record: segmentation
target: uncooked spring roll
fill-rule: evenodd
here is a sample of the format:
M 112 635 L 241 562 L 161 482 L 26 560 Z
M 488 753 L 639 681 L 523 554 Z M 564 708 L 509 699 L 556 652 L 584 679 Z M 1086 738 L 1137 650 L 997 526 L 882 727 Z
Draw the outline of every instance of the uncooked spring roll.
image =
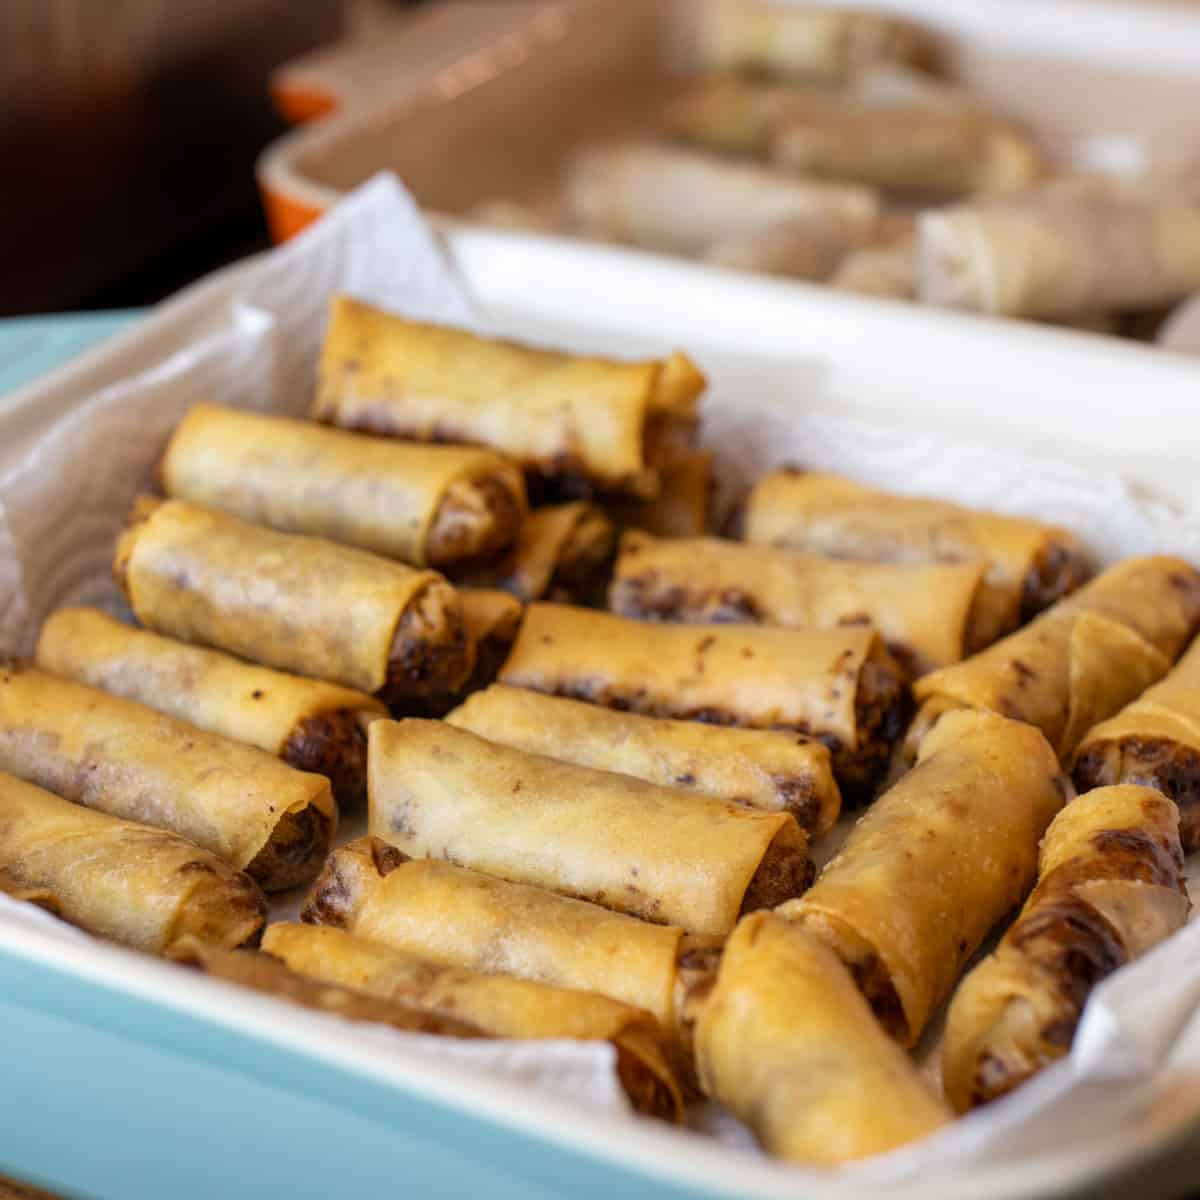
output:
M 1155 197 L 1112 185 L 1106 189 L 1062 188 L 1005 202 L 923 212 L 918 221 L 918 293 L 925 302 L 997 315 L 1046 319 L 1100 311 L 1150 310 L 1169 305 L 1200 289 L 1200 206 L 1167 195 Z
M 726 945 L 715 990 L 702 1010 L 696 1031 L 697 1067 L 706 1091 L 749 1125 L 767 1152 L 790 1161 L 828 1167 L 882 1153 L 927 1136 L 949 1122 L 950 1114 L 928 1089 L 910 1059 L 881 1029 L 848 972 L 832 951 L 796 924 L 772 913 L 753 913 L 743 919 Z
M 427 1011 L 398 1003 L 335 983 L 324 982 L 294 971 L 278 958 L 268 953 L 251 950 L 221 950 L 187 937 L 174 944 L 166 957 L 181 965 L 197 968 L 207 975 L 317 1011 L 324 1012 L 352 1021 L 386 1025 L 405 1032 L 463 1038 L 478 1038 L 488 1036 L 475 1025 L 451 1015 Z
M 840 813 L 840 797 L 827 748 L 820 742 L 781 731 L 745 729 L 644 716 L 498 684 L 478 693 L 447 715 L 447 722 L 489 740 L 599 770 L 614 771 L 664 786 L 676 787 L 764 810 L 790 812 L 806 832 L 815 837 L 831 828 Z
M 1002 632 L 986 605 L 983 564 L 884 564 L 841 562 L 780 549 L 713 538 L 658 540 L 638 530 L 623 535 L 609 594 L 609 608 L 628 617 L 689 622 L 744 622 L 826 629 L 855 624 L 872 624 L 886 638 L 893 653 L 913 667 L 914 675 L 956 661 L 988 644 Z
M 309 893 L 301 920 L 333 926 L 446 965 L 516 976 L 559 987 L 598 992 L 652 1013 L 672 1040 L 683 1064 L 690 1064 L 694 1020 L 713 981 L 721 947 L 720 940 L 685 933 L 681 928 L 653 924 L 540 888 L 514 883 L 436 859 L 413 859 L 377 838 L 366 836 L 333 852 Z
M 920 708 L 906 741 L 908 754 L 940 714 L 955 707 L 971 707 L 1006 714 L 1039 727 L 1065 763 L 1090 728 L 1119 710 L 1165 674 L 1200 625 L 1200 573 L 1183 560 L 1165 555 L 1127 559 L 1107 570 L 1081 590 L 1059 602 L 1027 626 L 971 658 L 922 677 L 913 687 Z
M 698 419 L 695 404 L 707 381 L 687 356 L 678 352 L 663 360 L 628 362 L 560 353 L 487 338 L 463 330 L 412 322 L 341 296 L 332 301 L 329 327 L 321 356 L 313 415 L 320 421 L 350 429 L 426 442 L 448 441 L 481 444 L 504 452 L 529 471 L 604 489 L 654 496 L 658 488 L 657 468 L 691 447 Z
M 268 892 L 309 882 L 317 872 L 335 833 L 337 813 L 327 778 L 295 770 L 260 749 L 216 735 L 138 704 L 28 666 L 9 663 L 0 670 L 0 769 L 90 808 L 173 832 L 245 871 Z
M 688 455 L 662 471 L 662 489 L 657 499 L 642 501 L 632 500 L 610 505 L 609 510 L 619 525 L 643 529 L 660 537 L 695 537 L 705 534 L 710 527 L 716 481 L 713 470 L 714 455 L 709 451 L 698 451 Z
M 759 233 L 763 228 L 787 221 L 812 222 L 820 218 L 839 221 L 847 230 L 867 233 L 878 214 L 878 196 L 860 185 L 800 179 L 758 164 L 722 161 L 709 155 L 664 145 L 637 142 L 585 148 L 572 159 L 564 186 L 573 217 L 588 234 L 658 250 L 699 256 L 716 242 Z
M 835 85 L 846 81 L 855 71 L 871 64 L 891 62 L 931 68 L 939 59 L 935 36 L 914 22 L 894 15 L 851 8 L 770 5 L 739 0 L 721 0 L 705 8 L 700 28 L 700 56 L 707 68 L 719 70 L 747 70 Z
M 347 688 L 250 664 L 226 654 L 133 628 L 94 608 L 64 608 L 51 615 L 43 626 L 36 651 L 37 665 L 52 673 L 136 702 L 227 738 L 248 743 L 278 757 L 294 768 L 327 776 L 339 805 L 360 806 L 366 798 L 366 725 L 388 711 L 376 698 Z
M 1179 835 L 1185 852 L 1200 848 L 1200 640 L 1195 641 L 1172 671 L 1115 715 L 1091 729 L 1079 745 L 1073 764 L 1073 779 L 1080 792 L 1107 785 L 1137 784 L 1155 788 L 1176 803 L 1179 810 Z
M 850 180 L 904 195 L 953 197 L 979 192 L 1005 192 L 1029 186 L 1041 171 L 1041 158 L 1035 146 L 1025 135 L 1007 123 L 981 112 L 944 110 L 916 106 L 905 108 L 831 108 L 806 114 L 788 112 L 772 129 L 769 154 L 773 163 L 810 176 Z
M 334 682 L 372 694 L 393 705 L 409 697 L 454 690 L 465 680 L 473 664 L 456 591 L 436 572 L 412 568 L 357 549 L 306 536 L 278 533 L 184 501 L 140 498 L 117 544 L 112 571 L 138 622 L 164 635 L 212 646 L 271 667 Z
M 782 729 L 813 736 L 829 747 L 843 798 L 857 798 L 870 791 L 904 722 L 908 702 L 904 675 L 875 630 L 860 626 L 824 631 L 741 625 L 685 625 L 649 623 L 564 605 L 536 604 L 529 607 L 518 638 L 500 674 L 499 682 L 647 715 L 763 729 Z
M 235 514 L 243 520 L 288 532 L 312 534 L 420 566 L 446 567 L 462 560 L 500 553 L 514 541 L 525 510 L 524 480 L 516 465 L 491 451 L 474 447 L 425 445 L 344 432 L 304 421 L 203 404 L 193 407 L 172 436 L 159 467 L 159 478 L 167 495 Z
M 1069 803 L 1050 825 L 1041 847 L 1037 887 L 995 951 L 967 976 L 950 1005 L 943 1051 L 943 1077 L 947 1096 L 959 1112 L 988 1102 L 1017 1088 L 1042 1069 L 1068 1053 L 1090 992 L 1109 974 L 1153 948 L 1185 923 L 1189 911 L 1175 806 L 1153 788 L 1124 785 L 1096 789 Z
M 0 773 L 0 868 L 9 894 L 37 903 L 88 932 L 143 951 L 158 953 L 187 935 L 225 948 L 256 941 L 266 917 L 266 901 L 252 880 L 211 853 L 171 833 L 83 807 L 5 773 Z
M 946 716 L 921 744 L 917 765 L 868 809 L 809 893 L 779 910 L 825 941 L 848 967 L 885 1029 L 906 1046 L 912 1046 L 992 926 L 1025 896 L 1036 874 L 1038 841 L 1065 799 L 1066 787 L 1053 751 L 1042 734 L 1032 726 L 987 713 L 960 712 Z
M 1001 631 L 1016 627 L 1084 583 L 1092 572 L 1088 557 L 1078 540 L 1066 531 L 1047 523 L 971 509 L 942 500 L 899 495 L 873 488 L 836 475 L 785 466 L 761 477 L 745 501 L 741 532 L 746 541 L 836 558 L 899 563 L 986 562 L 985 604 Z
M 583 600 L 591 594 L 603 569 L 611 558 L 615 535 L 613 521 L 596 505 L 583 500 L 534 509 L 526 518 L 511 552 L 495 563 L 478 565 L 455 575 L 458 582 L 503 589 L 525 602 L 545 598 L 564 600 Z
M 334 928 L 278 922 L 269 927 L 262 942 L 265 950 L 283 960 L 292 970 L 384 998 L 395 1003 L 471 1022 L 492 1036 L 517 1039 L 562 1039 L 611 1042 L 616 1051 L 618 1076 L 636 1110 L 674 1121 L 682 1120 L 682 1098 L 662 1044 L 662 1032 L 652 1014 L 596 993 L 564 989 L 496 973 L 472 971 L 436 963 Z
M 516 882 L 539 886 L 657 923 L 677 925 L 691 933 L 726 935 L 742 912 L 773 905 L 800 894 L 812 878 L 806 836 L 789 813 L 759 811 L 610 772 L 596 771 L 495 743 L 441 722 L 412 719 L 375 722 L 369 734 L 369 831 L 414 857 L 438 857 Z

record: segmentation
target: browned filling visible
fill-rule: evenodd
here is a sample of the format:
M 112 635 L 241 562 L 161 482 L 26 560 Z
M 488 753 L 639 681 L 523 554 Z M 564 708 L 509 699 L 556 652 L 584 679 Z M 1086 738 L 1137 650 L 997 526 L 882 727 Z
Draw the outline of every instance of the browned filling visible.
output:
M 269 840 L 245 870 L 266 892 L 277 892 L 309 882 L 317 873 L 331 845 L 333 829 L 331 819 L 310 803 L 297 812 L 285 813 L 275 827 Z
M 1090 563 L 1085 555 L 1067 544 L 1050 540 L 1038 551 L 1023 582 L 1020 615 L 1021 623 L 1027 622 L 1061 598 L 1076 590 L 1090 579 L 1094 573 Z
M 393 639 L 385 684 L 378 695 L 389 705 L 398 704 L 411 697 L 426 697 L 432 694 L 456 691 L 464 682 L 472 667 L 471 649 L 455 594 L 449 585 L 440 580 L 432 582 L 421 588 L 402 614 Z
M 614 580 L 609 592 L 609 606 L 614 613 L 640 619 L 708 623 L 759 623 L 765 619 L 765 614 L 752 594 L 744 589 L 734 587 L 712 588 L 697 587 L 691 588 L 669 581 L 657 570 L 651 569 L 638 574 L 631 574 Z
M 832 755 L 835 775 L 841 788 L 844 803 L 851 805 L 864 803 L 870 800 L 887 767 L 893 744 L 904 730 L 910 710 L 910 692 L 900 669 L 891 659 L 867 658 L 859 674 L 855 708 L 857 747 L 851 751 L 838 739 L 814 734 L 828 745 Z
M 364 803 L 366 794 L 366 758 L 367 740 L 356 710 L 342 709 L 307 717 L 294 728 L 285 742 L 280 755 L 284 762 L 299 770 L 317 773 L 328 777 L 338 805 L 357 809 Z
M 1174 802 L 1179 809 L 1179 833 L 1183 851 L 1189 852 L 1200 847 L 1200 752 L 1179 742 L 1163 738 L 1142 738 L 1131 736 L 1120 740 L 1099 742 L 1085 749 L 1074 766 L 1073 779 L 1080 793 L 1095 787 L 1116 784 L 1136 784 L 1155 788 Z
M 612 556 L 614 532 L 612 524 L 602 512 L 588 511 L 583 514 L 562 544 L 546 594 L 545 599 L 562 602 L 590 600 L 597 580 Z
M 676 983 L 674 999 L 677 1038 L 681 1060 L 680 1065 L 681 1081 L 689 1096 L 699 1096 L 700 1090 L 695 1075 L 695 1024 L 704 1005 L 715 986 L 723 949 L 723 939 L 704 935 L 684 934 L 680 940 L 676 958 Z
M 443 567 L 465 560 L 496 554 L 510 546 L 516 538 L 522 517 L 520 500 L 501 478 L 486 473 L 476 478 L 459 480 L 451 484 L 438 507 L 427 538 L 426 559 L 432 567 Z
M 641 1114 L 669 1121 L 676 1116 L 675 1100 L 665 1082 L 644 1061 L 636 1052 L 630 1049 L 618 1038 L 614 1043 L 617 1061 L 616 1066 L 618 1078 L 634 1109 Z
M 803 830 L 810 835 L 816 833 L 821 824 L 822 808 L 820 801 L 815 792 L 813 777 L 806 776 L 772 776 L 772 782 L 782 803 L 781 810 L 791 814 Z
M 739 915 L 765 908 L 772 908 L 802 894 L 812 883 L 815 876 L 815 868 L 808 854 L 806 844 L 796 845 L 788 843 L 777 836 L 768 848 L 746 890 Z

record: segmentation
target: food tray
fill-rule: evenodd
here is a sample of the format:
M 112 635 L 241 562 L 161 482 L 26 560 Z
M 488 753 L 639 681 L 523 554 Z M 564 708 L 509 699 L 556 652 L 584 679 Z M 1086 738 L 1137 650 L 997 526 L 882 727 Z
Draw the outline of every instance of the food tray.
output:
M 264 153 L 257 171 L 272 234 L 278 241 L 292 235 L 344 193 L 383 168 L 397 172 L 424 208 L 441 217 L 461 219 L 476 205 L 499 198 L 538 201 L 556 187 L 560 165 L 573 146 L 608 136 L 646 132 L 646 113 L 693 57 L 696 22 L 707 0 L 558 0 L 547 4 L 538 21 L 480 46 L 445 70 L 431 70 L 423 87 L 410 76 L 402 93 L 376 89 L 373 100 L 286 136 Z M 1120 172 L 1148 168 L 1170 172 L 1200 156 L 1200 11 L 1185 5 L 1079 0 L 1047 5 L 1034 0 L 887 0 L 874 6 L 908 14 L 937 31 L 946 49 L 948 72 L 990 103 L 1027 124 L 1056 159 L 1065 164 Z
M 0 1014 L 5 1032 L 5 1121 L 0 1124 L 0 1167 L 74 1192 L 123 1198 L 259 1193 L 305 1197 L 402 1188 L 410 1194 L 768 1196 L 885 1195 L 868 1173 L 857 1183 L 782 1167 L 651 1123 L 603 1119 L 538 1093 L 414 1056 L 386 1055 L 350 1031 L 114 948 L 48 933 L 47 927 L 0 920 Z M 491 326 L 513 336 L 628 356 L 686 345 L 713 377 L 715 435 L 734 424 L 741 404 L 762 415 L 761 430 L 823 412 L 871 421 L 880 442 L 907 428 L 988 444 L 988 457 L 1034 454 L 1153 489 L 1160 501 L 1146 519 L 1200 513 L 1200 487 L 1188 453 L 1199 432 L 1193 363 L 1181 357 L 1050 330 L 1004 327 L 914 308 L 908 310 L 555 239 L 463 230 L 447 238 L 453 262 Z M 302 241 L 205 281 L 77 361 L 0 402 L 0 473 L 86 397 L 229 325 L 233 295 L 267 290 L 318 306 L 338 280 L 295 255 L 312 244 Z M 1113 1188 L 1177 1185 L 1200 1176 L 1185 1139 L 1200 1120 L 1200 1099 L 1184 1079 L 1157 1102 L 1146 1120 L 1115 1138 L 1056 1137 L 1037 1154 L 888 1180 L 886 1196 L 1060 1196 L 1102 1178 Z M 347 222 L 342 259 L 353 257 L 362 228 Z M 1129 531 L 1104 530 L 1110 545 Z

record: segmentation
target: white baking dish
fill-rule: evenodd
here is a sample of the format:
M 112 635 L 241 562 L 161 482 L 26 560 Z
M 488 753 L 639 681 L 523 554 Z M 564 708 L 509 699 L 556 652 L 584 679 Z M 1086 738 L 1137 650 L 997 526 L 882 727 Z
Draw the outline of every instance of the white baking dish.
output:
M 54 936 L 0 917 L 0 1030 L 60 1029 L 53 1046 L 29 1036 L 2 1041 L 7 1081 L 53 1078 L 57 1093 L 5 1088 L 0 1164 L 34 1173 L 52 1168 L 35 1154 L 33 1113 L 60 1124 L 52 1136 L 74 1153 L 57 1164 L 51 1181 L 113 1195 L 112 1147 L 154 1139 L 171 1104 L 209 1099 L 202 1124 L 176 1129 L 177 1144 L 146 1146 L 147 1161 L 180 1164 L 170 1195 L 212 1195 L 185 1172 L 216 1146 L 257 1146 L 275 1162 L 278 1195 L 355 1194 L 392 1170 L 394 1180 L 442 1178 L 447 1193 L 524 1194 L 742 1196 L 1022 1197 L 1064 1195 L 1085 1184 L 1135 1170 L 1141 1186 L 1200 1167 L 1178 1148 L 1200 1121 L 1200 976 L 1168 981 L 1174 1013 L 1171 1067 L 1144 1086 L 1138 1121 L 1105 1128 L 1067 1104 L 1055 1108 L 1018 1154 L 979 1157 L 971 1148 L 982 1127 L 974 1117 L 950 1131 L 958 1149 L 942 1164 L 920 1157 L 838 1178 L 786 1168 L 653 1123 L 602 1117 L 534 1091 L 366 1041 L 344 1027 L 102 945 Z M 1191 449 L 1200 439 L 1199 375 L 1190 359 L 1073 334 L 987 322 L 726 275 L 710 269 L 545 238 L 460 230 L 448 237 L 453 263 L 493 327 L 523 338 L 627 355 L 685 345 L 714 379 L 706 433 L 736 474 L 777 458 L 781 431 L 811 431 L 810 459 L 853 468 L 870 458 L 877 479 L 936 489 L 953 474 L 954 497 L 1029 512 L 1048 487 L 1074 496 L 1071 522 L 1112 553 L 1163 545 L 1200 554 L 1200 492 Z M 162 362 L 165 357 L 255 318 L 229 304 L 236 295 L 282 315 L 315 311 L 369 259 L 376 274 L 406 270 L 393 245 L 380 250 L 380 207 L 360 209 L 330 239 L 327 224 L 272 255 L 237 266 L 186 292 L 123 336 L 0 403 L 0 475 L 99 391 Z M 158 1074 L 122 1108 L 108 1098 L 131 1087 L 119 1064 L 168 1052 Z M 93 519 L 83 478 L 56 478 L 44 483 L 56 495 L 79 497 L 77 525 Z M 1127 1076 L 1092 1085 L 1093 1114 L 1126 1101 Z M 1104 514 L 1130 511 L 1124 480 L 1154 493 L 1132 522 L 1102 526 Z M 133 1164 L 119 1190 L 123 1200 L 167 1194 Z M 15 611 L 10 593 L 0 623 L 28 643 L 30 615 Z M 302 407 L 312 365 L 282 379 L 291 402 Z M 355 1121 L 371 1125 L 371 1157 L 363 1158 L 364 1138 L 322 1136 Z M 267 1080 L 273 1087 L 269 1120 L 242 1095 Z M 1198 925 L 1161 950 L 1197 957 Z M 1052 1097 L 1059 1070 L 1029 1086 Z M 78 595 L 79 580 L 58 583 L 63 598 Z M 1012 488 L 1013 472 L 1038 486 Z M 150 460 L 111 468 L 145 471 Z M 263 1178 L 259 1163 L 243 1179 Z

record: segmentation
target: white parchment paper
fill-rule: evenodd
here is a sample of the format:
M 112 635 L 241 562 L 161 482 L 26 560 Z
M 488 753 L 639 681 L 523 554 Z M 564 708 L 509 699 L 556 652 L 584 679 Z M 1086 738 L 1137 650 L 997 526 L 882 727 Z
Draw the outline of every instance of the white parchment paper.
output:
M 43 617 L 62 604 L 89 603 L 122 610 L 109 573 L 112 544 L 134 494 L 149 484 L 167 435 L 190 405 L 203 400 L 297 414 L 308 408 L 329 296 L 342 291 L 413 317 L 486 328 L 403 188 L 386 175 L 370 182 L 291 243 L 187 292 L 169 304 L 158 358 L 112 349 L 111 361 L 137 363 L 127 376 L 90 388 L 95 372 L 49 386 L 39 400 L 0 411 L 0 444 L 19 449 L 0 459 L 0 649 L 27 654 Z M 1134 1134 L 1159 1135 L 1200 1114 L 1200 1043 L 1200 924 L 1193 923 L 1140 962 L 1112 977 L 1093 995 L 1071 1056 L 1010 1098 L 972 1115 L 928 1142 L 832 1176 L 821 1175 L 823 1195 L 877 1193 L 888 1184 L 960 1171 L 967 1165 L 1034 1169 L 1083 1146 L 1142 1145 Z M 716 389 L 704 404 L 705 439 L 718 450 L 727 482 L 745 482 L 772 464 L 790 460 L 836 470 L 900 491 L 918 491 L 1060 522 L 1084 536 L 1103 557 L 1170 549 L 1200 562 L 1200 520 L 1112 479 L 1099 479 L 1075 467 L 946 437 L 880 428 L 796 409 L 794 377 L 748 363 L 738 391 Z M 616 1081 L 610 1048 L 563 1043 L 450 1045 L 436 1039 L 372 1030 L 383 1052 L 449 1056 L 477 1070 L 540 1089 L 612 1120 L 632 1120 Z M 714 1106 L 701 1106 L 692 1123 L 740 1153 L 758 1154 L 744 1129 Z M 0 897 L 0 925 L 34 922 L 51 936 L 77 936 L 41 914 Z M 920 1056 L 935 1079 L 936 1033 L 924 1042 Z M 703 363 L 705 347 L 686 347 Z

